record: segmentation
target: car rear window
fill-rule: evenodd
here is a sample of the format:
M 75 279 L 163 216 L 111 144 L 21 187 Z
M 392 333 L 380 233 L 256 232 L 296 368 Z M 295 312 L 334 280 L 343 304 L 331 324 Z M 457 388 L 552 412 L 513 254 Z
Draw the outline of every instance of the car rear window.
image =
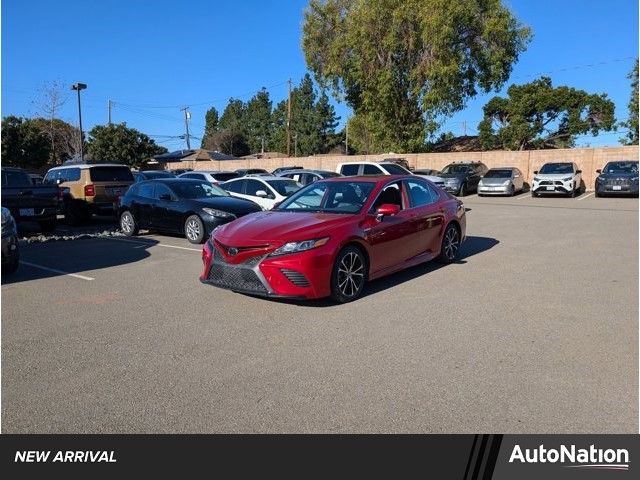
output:
M 31 181 L 28 175 L 24 171 L 18 170 L 2 170 L 2 186 L 17 187 L 27 186 L 31 186 Z
M 113 181 L 117 182 L 128 181 L 134 181 L 133 175 L 129 167 L 90 167 L 90 175 L 91 181 L 98 182 L 108 182 Z

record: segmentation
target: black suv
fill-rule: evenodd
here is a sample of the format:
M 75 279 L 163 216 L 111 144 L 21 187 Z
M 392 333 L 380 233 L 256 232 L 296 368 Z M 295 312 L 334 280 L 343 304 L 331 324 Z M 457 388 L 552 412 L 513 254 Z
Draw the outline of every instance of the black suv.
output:
M 468 193 L 473 192 L 477 192 L 477 186 L 482 176 L 488 171 L 488 167 L 480 162 L 455 162 L 444 167 L 438 175 L 439 181 L 434 182 L 439 186 L 448 192 L 460 196 L 464 196 Z

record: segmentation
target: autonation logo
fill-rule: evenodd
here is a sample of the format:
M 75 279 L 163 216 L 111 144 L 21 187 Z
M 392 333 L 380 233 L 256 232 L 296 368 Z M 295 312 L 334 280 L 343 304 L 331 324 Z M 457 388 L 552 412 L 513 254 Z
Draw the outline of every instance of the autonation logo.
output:
M 558 449 L 552 448 L 546 448 L 543 444 L 534 449 L 526 448 L 523 450 L 520 446 L 516 444 L 510 456 L 509 463 L 519 462 L 522 463 L 556 463 L 567 464 L 562 466 L 569 468 L 601 469 L 608 470 L 629 470 L 629 453 L 627 449 L 606 449 L 596 448 L 595 445 L 590 445 L 589 448 L 578 448 L 574 445 L 566 446 L 561 444 Z

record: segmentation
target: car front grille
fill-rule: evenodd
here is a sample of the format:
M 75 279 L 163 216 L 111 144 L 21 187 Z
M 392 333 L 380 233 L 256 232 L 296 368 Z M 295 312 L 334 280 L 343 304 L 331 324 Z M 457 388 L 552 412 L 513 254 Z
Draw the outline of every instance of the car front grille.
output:
M 629 179 L 624 179 L 620 178 L 618 179 L 607 179 L 605 185 L 610 186 L 626 186 L 630 184 L 630 183 Z
M 228 264 L 217 249 L 213 247 L 213 257 L 208 276 L 209 282 L 220 287 L 233 290 L 239 290 L 264 294 L 269 292 L 258 276 L 254 268 L 259 264 L 263 257 L 259 256 L 252 257 L 240 264 Z
M 287 269 L 281 269 L 281 272 L 287 277 L 289 281 L 295 285 L 301 287 L 308 287 L 310 284 L 307 278 L 302 273 L 295 271 Z
M 562 186 L 563 184 L 563 182 L 559 181 L 550 181 L 544 180 L 546 181 L 542 181 L 538 184 L 541 186 L 551 186 L 553 185 L 558 186 Z

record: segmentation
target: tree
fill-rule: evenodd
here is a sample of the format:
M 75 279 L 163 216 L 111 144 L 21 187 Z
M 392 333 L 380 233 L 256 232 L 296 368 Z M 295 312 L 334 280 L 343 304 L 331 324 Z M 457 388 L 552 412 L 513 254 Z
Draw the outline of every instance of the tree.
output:
M 89 132 L 88 153 L 93 160 L 98 161 L 105 161 L 122 163 L 134 167 L 138 168 L 146 164 L 150 157 L 167 152 L 166 148 L 156 145 L 154 141 L 146 135 L 134 129 L 127 127 L 125 123 L 119 124 L 112 124 L 104 126 L 96 126 Z
M 311 0 L 304 14 L 303 35 L 303 48 L 307 64 L 321 87 L 331 86 L 335 97 L 346 100 L 384 151 L 408 152 L 422 150 L 427 133 L 436 131 L 438 117 L 451 114 L 463 108 L 467 100 L 480 90 L 486 92 L 500 88 L 508 78 L 512 67 L 530 38 L 530 29 L 522 26 L 500 0 L 383 0 L 372 2 L 365 0 Z
M 272 104 L 267 91 L 264 87 L 253 97 L 248 102 L 246 108 L 246 138 L 251 152 L 259 152 L 263 151 L 263 145 L 267 150 L 270 145 L 271 136 L 273 131 L 272 116 Z
M 227 140 L 221 143 L 224 145 L 224 150 L 220 150 L 221 152 L 236 156 L 244 156 L 251 153 L 246 139 L 247 131 L 247 124 L 246 105 L 241 100 L 231 98 L 226 106 L 219 123 L 220 130 L 226 132 L 223 136 Z
M 41 126 L 35 120 L 13 116 L 9 116 L 2 119 L 1 128 L 1 153 L 2 159 L 5 164 L 16 166 L 27 169 L 39 169 L 46 166 L 51 155 L 51 144 L 48 139 L 43 133 Z
M 219 117 L 218 112 L 215 107 L 213 107 L 206 111 L 205 118 L 205 129 L 201 145 L 201 148 L 206 148 L 207 140 L 209 138 L 219 129 Z
M 60 149 L 56 147 L 56 143 L 57 137 L 64 137 L 67 124 L 57 118 L 60 111 L 66 102 L 68 97 L 67 92 L 63 84 L 59 81 L 53 81 L 42 85 L 39 89 L 38 94 L 38 98 L 32 102 L 36 107 L 38 114 L 48 121 L 46 124 L 41 124 L 51 143 L 51 148 L 50 152 L 51 156 L 50 161 L 51 164 L 58 164 L 67 159 L 59 156 Z M 61 128 L 64 130 L 57 130 Z
M 60 164 L 69 159 L 80 155 L 80 133 L 78 128 L 58 118 L 51 119 L 39 118 L 32 119 L 43 134 L 51 140 L 51 147 L 53 151 L 50 155 L 50 159 L 49 164 L 54 165 Z
M 241 152 L 248 152 L 249 148 L 244 137 L 241 133 L 227 129 L 219 130 L 208 137 L 205 148 L 221 152 L 226 154 L 238 156 Z M 245 156 L 247 153 L 243 153 Z
M 320 99 L 316 102 L 316 94 L 311 76 L 306 74 L 298 86 L 292 89 L 291 98 L 291 122 L 290 126 L 291 140 L 291 153 L 301 156 L 327 152 L 335 145 L 338 137 L 335 132 L 338 121 L 334 108 L 330 104 L 325 93 L 321 95 Z M 272 116 L 274 128 L 273 139 L 272 143 L 278 151 L 287 152 L 287 100 L 283 100 L 275 108 Z
M 639 80 L 638 59 L 636 59 L 634 69 L 628 74 L 627 78 L 631 80 L 632 91 L 628 106 L 629 114 L 628 120 L 621 123 L 621 126 L 625 127 L 629 130 L 624 138 L 620 140 L 627 145 L 637 145 L 639 142 L 639 102 L 638 98 Z
M 521 85 L 511 85 L 507 92 L 509 98 L 495 97 L 484 106 L 484 118 L 478 126 L 480 141 L 484 149 L 502 148 L 509 150 L 556 148 L 570 147 L 574 145 L 575 136 L 588 133 L 596 135 L 602 130 L 609 131 L 613 129 L 615 124 L 613 102 L 608 99 L 606 94 L 592 94 L 566 86 L 553 87 L 550 78 L 542 77 L 532 82 Z

